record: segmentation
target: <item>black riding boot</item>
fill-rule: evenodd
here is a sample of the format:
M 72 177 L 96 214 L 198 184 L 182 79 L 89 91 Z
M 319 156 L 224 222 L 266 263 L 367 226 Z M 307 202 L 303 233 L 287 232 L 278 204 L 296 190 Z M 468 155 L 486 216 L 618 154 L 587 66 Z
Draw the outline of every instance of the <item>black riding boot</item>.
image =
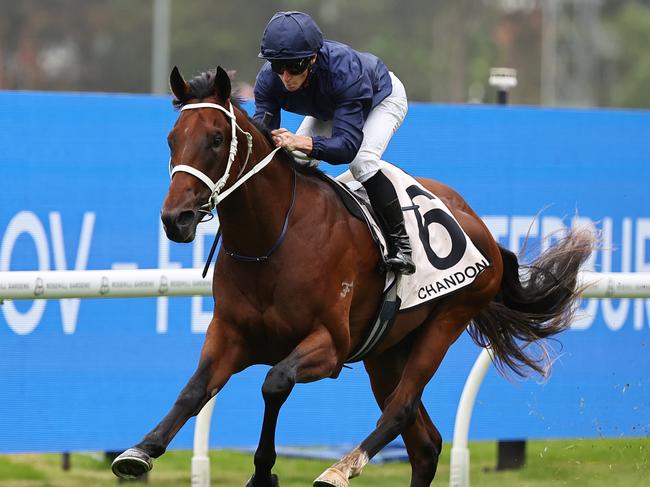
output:
M 411 256 L 412 252 L 408 236 L 406 232 L 402 210 L 395 190 L 391 181 L 379 170 L 374 176 L 362 183 L 368 195 L 372 207 L 387 239 L 388 249 L 387 264 L 395 271 L 402 274 L 414 274 L 415 266 Z

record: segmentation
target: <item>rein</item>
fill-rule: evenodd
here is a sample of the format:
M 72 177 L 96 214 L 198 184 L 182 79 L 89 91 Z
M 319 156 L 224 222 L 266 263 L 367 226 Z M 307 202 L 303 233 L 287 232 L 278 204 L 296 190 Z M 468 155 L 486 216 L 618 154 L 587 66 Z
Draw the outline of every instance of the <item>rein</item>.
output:
M 280 235 L 273 246 L 271 248 L 264 256 L 247 256 L 238 254 L 230 251 L 223 247 L 224 252 L 235 259 L 244 262 L 262 262 L 268 259 L 279 247 L 283 240 L 288 230 L 288 223 L 289 217 L 294 206 L 296 193 L 296 171 L 294 167 L 293 174 L 293 182 L 292 197 L 290 205 L 285 217 L 283 227 Z
M 172 166 L 171 157 L 169 162 L 170 180 L 177 172 L 184 172 L 192 175 L 199 179 L 210 189 L 211 193 L 206 203 L 200 207 L 200 211 L 210 215 L 217 206 L 238 188 L 268 165 L 281 147 L 277 147 L 245 174 L 239 173 L 238 178 L 225 192 L 221 193 L 230 175 L 230 171 L 238 151 L 237 129 L 247 137 L 247 152 L 245 161 L 242 167 L 242 172 L 247 166 L 252 150 L 252 135 L 248 132 L 243 130 L 237 123 L 233 105 L 229 101 L 229 110 L 217 103 L 195 103 L 184 105 L 180 111 L 195 109 L 208 108 L 216 109 L 222 112 L 231 119 L 232 134 L 228 162 L 223 176 L 215 183 L 207 174 L 192 166 L 183 164 Z M 241 262 L 262 262 L 266 260 L 278 249 L 285 237 L 288 229 L 288 220 L 294 206 L 296 193 L 296 171 L 293 167 L 293 179 L 291 203 L 285 217 L 283 227 L 280 235 L 269 251 L 264 256 L 247 256 L 238 254 L 224 248 L 224 253 Z M 216 235 L 207 261 L 202 276 L 205 277 L 221 233 L 220 228 Z

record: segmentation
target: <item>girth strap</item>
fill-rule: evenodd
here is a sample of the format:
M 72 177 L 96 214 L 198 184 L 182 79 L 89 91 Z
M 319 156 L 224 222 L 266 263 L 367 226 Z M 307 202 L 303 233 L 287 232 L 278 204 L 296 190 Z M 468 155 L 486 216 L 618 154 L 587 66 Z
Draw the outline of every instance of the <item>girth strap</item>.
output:
M 397 294 L 397 284 L 400 276 L 396 276 L 388 288 L 384 292 L 381 306 L 373 325 L 365 339 L 350 356 L 346 359 L 346 363 L 358 362 L 367 356 L 380 342 L 390 331 L 394 322 L 400 307 L 401 301 Z

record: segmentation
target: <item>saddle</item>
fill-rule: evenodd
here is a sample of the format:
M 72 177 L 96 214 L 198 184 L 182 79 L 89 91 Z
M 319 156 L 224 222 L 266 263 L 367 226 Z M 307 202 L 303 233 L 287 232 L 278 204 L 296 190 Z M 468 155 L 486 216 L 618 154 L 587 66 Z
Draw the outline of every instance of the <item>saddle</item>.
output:
M 479 273 L 490 265 L 488 261 L 474 245 L 444 203 L 412 177 L 389 163 L 380 161 L 381 169 L 395 187 L 404 213 L 405 226 L 411 242 L 416 271 L 413 275 L 397 275 L 388 269 L 381 305 L 366 338 L 345 362 L 361 361 L 390 330 L 398 312 L 441 297 L 471 284 Z M 335 179 L 321 172 L 317 176 L 330 185 L 339 196 L 351 215 L 366 223 L 385 262 L 387 255 L 386 239 L 376 219 L 363 185 L 352 178 L 351 172 L 347 171 Z

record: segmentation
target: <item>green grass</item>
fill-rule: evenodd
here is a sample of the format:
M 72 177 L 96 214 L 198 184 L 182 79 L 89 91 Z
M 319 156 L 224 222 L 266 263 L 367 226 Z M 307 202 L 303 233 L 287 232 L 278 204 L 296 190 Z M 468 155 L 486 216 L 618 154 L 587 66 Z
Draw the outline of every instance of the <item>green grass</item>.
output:
M 496 461 L 496 442 L 475 442 L 471 444 L 472 463 L 470 477 L 473 486 L 488 487 L 508 487 L 577 486 L 584 487 L 650 486 L 650 438 L 601 440 L 528 441 L 526 466 L 521 471 L 493 472 Z M 53 454 L 21 454 L 0 456 L 0 487 L 98 487 L 119 485 L 110 471 L 109 462 L 100 454 L 78 454 L 71 455 L 72 470 L 66 471 L 61 470 L 61 456 Z M 252 472 L 252 456 L 234 451 L 220 450 L 211 452 L 212 487 L 243 487 Z M 191 451 L 170 451 L 156 462 L 147 485 L 166 487 L 189 487 Z M 361 477 L 351 480 L 352 487 L 408 487 L 411 467 L 405 463 L 391 463 L 382 465 L 367 465 Z M 279 475 L 282 487 L 309 487 L 314 478 L 333 462 L 279 458 L 274 471 Z M 443 452 L 434 486 L 447 486 L 449 481 L 449 445 Z

